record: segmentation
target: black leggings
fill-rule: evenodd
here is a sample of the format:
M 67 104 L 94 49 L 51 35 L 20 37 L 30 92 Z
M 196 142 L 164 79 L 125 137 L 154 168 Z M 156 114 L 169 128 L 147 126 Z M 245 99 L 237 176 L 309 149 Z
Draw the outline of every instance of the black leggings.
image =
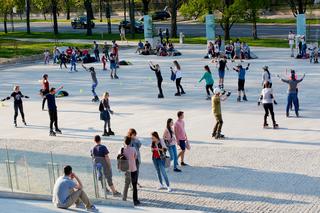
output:
M 184 92 L 182 85 L 181 87 L 181 82 L 182 78 L 178 78 L 177 77 L 176 82 L 177 93 L 180 93 L 180 89 L 183 94 Z
M 56 109 L 55 111 L 50 111 L 49 109 L 48 113 L 49 111 L 50 123 L 50 131 L 53 131 L 53 123 L 55 127 L 55 130 L 58 130 L 58 120 L 57 113 Z
M 23 104 L 21 103 L 17 104 L 14 104 L 14 121 L 15 123 L 18 115 L 18 111 L 19 109 L 23 122 L 25 119 L 24 117 Z
M 162 79 L 158 79 L 157 84 L 159 90 L 159 94 L 162 95 L 163 95 L 162 86 L 161 87 L 162 83 L 163 80 Z
M 106 120 L 104 122 L 104 131 L 107 131 L 107 126 L 108 128 L 108 130 L 112 128 L 111 127 L 110 119 Z
M 277 123 L 275 122 L 275 118 L 273 108 L 273 104 L 271 103 L 266 103 L 264 104 L 263 105 L 265 111 L 264 120 L 264 124 L 267 124 L 267 117 L 269 116 L 269 112 L 270 112 L 273 124 Z
M 46 96 L 49 92 L 49 90 L 44 90 L 42 93 L 43 97 L 42 106 L 42 111 L 44 108 L 44 106 L 47 99 Z
M 206 91 L 208 96 L 210 96 L 210 90 L 213 94 L 213 84 L 209 85 L 206 85 Z

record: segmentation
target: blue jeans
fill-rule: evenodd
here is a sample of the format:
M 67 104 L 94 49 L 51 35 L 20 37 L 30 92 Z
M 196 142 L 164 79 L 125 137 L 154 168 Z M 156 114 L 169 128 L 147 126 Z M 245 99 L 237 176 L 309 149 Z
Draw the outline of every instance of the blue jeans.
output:
M 56 64 L 59 57 L 58 55 L 54 55 L 53 59 L 53 63 Z
M 173 159 L 174 163 L 174 169 L 177 169 L 178 164 L 178 160 L 177 151 L 176 145 L 171 145 L 168 147 L 169 155 L 170 153 L 170 158 L 171 162 Z
M 71 66 L 70 71 L 74 70 L 73 69 L 73 67 L 75 72 L 76 70 L 76 62 L 71 62 Z
M 164 160 L 162 160 L 159 158 L 152 158 L 153 162 L 154 165 L 157 172 L 158 178 L 161 185 L 163 185 L 162 177 L 162 175 L 166 183 L 167 187 L 169 187 L 169 182 L 166 171 L 165 170 L 165 164 Z
M 289 110 L 292 103 L 293 103 L 293 104 L 295 108 L 295 112 L 297 116 L 299 108 L 298 105 L 298 100 L 297 93 L 289 93 L 288 95 L 287 102 L 286 113 L 289 114 Z
M 95 93 L 96 86 L 97 88 L 98 83 L 93 83 L 92 86 L 92 90 L 93 96 L 97 96 L 96 91 Z

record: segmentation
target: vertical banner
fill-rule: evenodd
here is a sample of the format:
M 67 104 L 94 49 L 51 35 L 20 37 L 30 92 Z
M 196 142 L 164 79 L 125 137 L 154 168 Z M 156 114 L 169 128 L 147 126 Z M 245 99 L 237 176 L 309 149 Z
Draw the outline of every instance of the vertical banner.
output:
M 305 14 L 298 14 L 296 18 L 297 31 L 297 35 L 305 35 L 305 39 L 306 37 L 306 18 Z
M 144 15 L 144 38 L 147 40 L 151 38 L 153 38 L 153 25 L 151 16 L 147 15 Z
M 215 40 L 215 24 L 214 15 L 207 15 L 206 18 L 206 37 L 208 41 L 212 41 Z

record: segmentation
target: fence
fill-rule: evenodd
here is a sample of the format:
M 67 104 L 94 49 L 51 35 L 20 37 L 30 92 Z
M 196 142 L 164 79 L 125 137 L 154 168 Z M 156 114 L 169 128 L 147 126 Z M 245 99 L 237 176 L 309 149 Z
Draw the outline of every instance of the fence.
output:
M 106 178 L 103 170 L 98 170 L 96 165 L 90 157 L 66 156 L 62 156 L 58 154 L 51 153 L 41 153 L 33 154 L 27 151 L 11 150 L 6 147 L 5 149 L 0 149 L 0 190 L 4 191 L 19 192 L 27 192 L 37 194 L 42 194 L 51 195 L 53 191 L 54 185 L 59 176 L 63 175 L 63 167 L 66 165 L 71 165 L 74 173 L 76 173 L 82 182 L 85 190 L 90 197 L 103 198 L 107 199 L 108 194 Z M 111 168 L 117 175 L 117 168 Z

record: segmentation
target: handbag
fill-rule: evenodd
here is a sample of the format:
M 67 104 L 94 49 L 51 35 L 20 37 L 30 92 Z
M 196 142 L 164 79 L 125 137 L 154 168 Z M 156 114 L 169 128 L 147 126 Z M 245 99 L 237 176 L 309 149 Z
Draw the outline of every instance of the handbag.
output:
M 165 159 L 165 168 L 169 168 L 171 164 L 171 160 L 170 157 L 166 156 Z
M 100 113 L 100 120 L 101 120 L 105 121 L 110 119 L 110 115 L 108 111 L 106 110 L 102 111 Z
M 171 80 L 174 81 L 176 80 L 176 75 L 171 69 Z
M 123 172 L 127 172 L 129 169 L 129 164 L 128 160 L 124 154 L 123 155 L 124 148 L 121 148 L 121 152 L 117 157 L 117 166 L 118 170 L 122 171 Z

